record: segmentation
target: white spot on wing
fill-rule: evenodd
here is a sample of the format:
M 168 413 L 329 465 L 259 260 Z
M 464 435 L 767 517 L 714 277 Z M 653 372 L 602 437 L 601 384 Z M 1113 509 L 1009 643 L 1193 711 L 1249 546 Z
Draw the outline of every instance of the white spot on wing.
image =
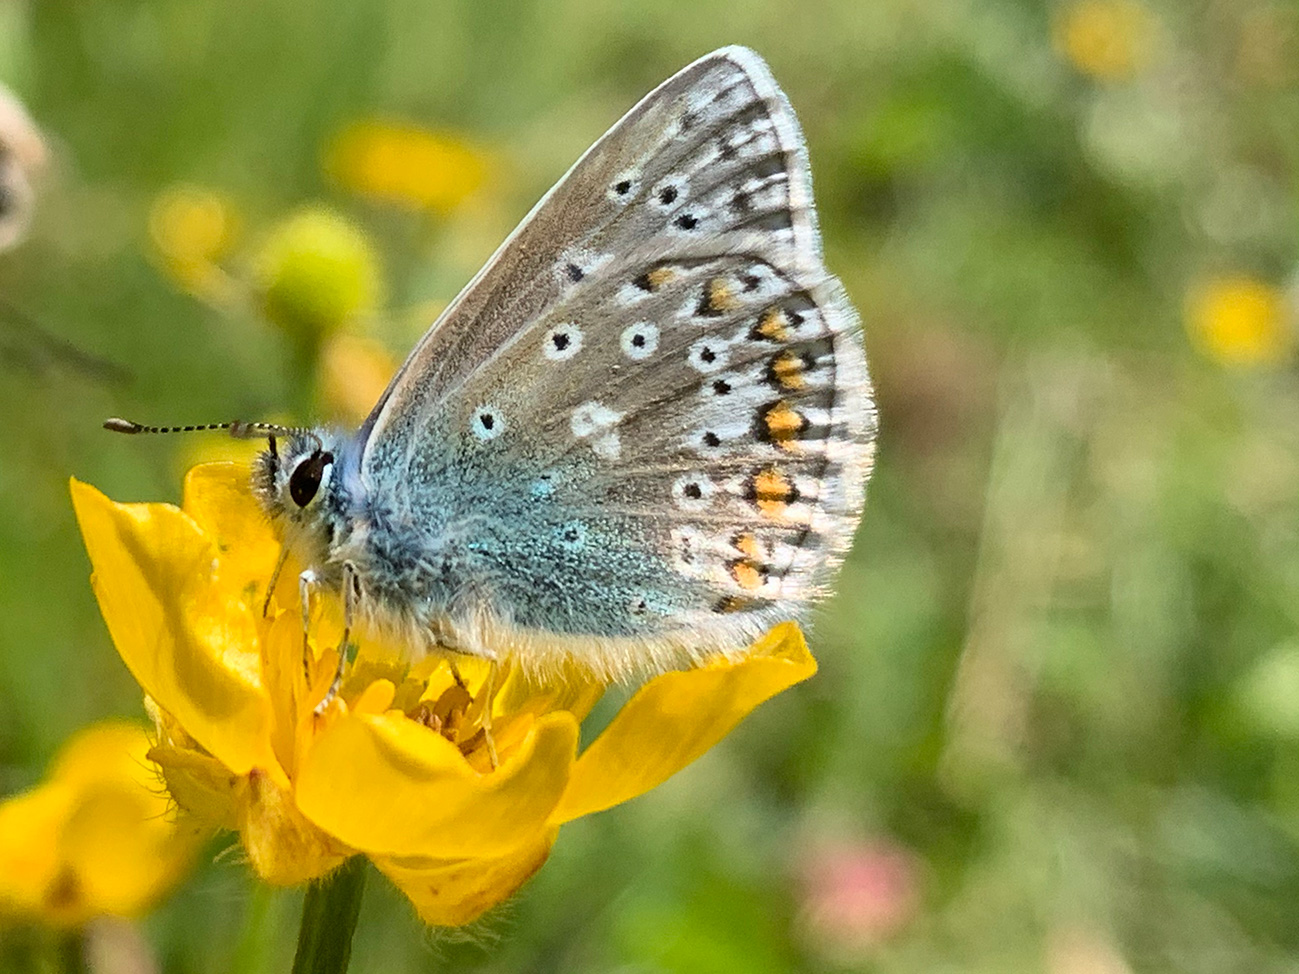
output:
M 553 270 L 561 286 L 566 288 L 575 286 L 599 270 L 613 258 L 610 253 L 597 253 L 582 246 L 570 250 L 561 255 Z
M 657 327 L 649 322 L 640 322 L 630 326 L 623 331 L 620 338 L 620 344 L 623 352 L 627 357 L 637 361 L 646 359 L 657 349 L 659 340 L 659 332 Z
M 616 175 L 610 184 L 607 195 L 609 199 L 619 204 L 626 204 L 635 198 L 640 185 L 640 172 L 636 169 L 628 169 Z
M 688 511 L 701 511 L 708 507 L 716 490 L 715 484 L 703 472 L 691 472 L 676 479 L 672 486 L 672 496 L 678 508 Z
M 589 401 L 574 409 L 571 420 L 571 427 L 574 437 L 585 438 L 601 429 L 613 426 L 621 419 L 623 414 L 611 409 L 596 401 Z
M 484 405 L 477 408 L 471 416 L 470 429 L 474 436 L 481 441 L 487 441 L 497 438 L 505 430 L 505 421 L 500 411 L 493 406 Z
M 695 342 L 690 348 L 688 354 L 688 361 L 691 367 L 704 374 L 708 374 L 724 369 L 728 361 L 726 345 L 724 341 L 714 338 L 708 338 Z
M 592 448 L 596 455 L 604 459 L 616 459 L 620 456 L 621 448 L 619 436 L 613 428 L 623 418 L 623 414 L 607 407 L 597 401 L 590 401 L 574 409 L 569 425 L 574 436 L 579 439 L 591 439 Z
M 662 180 L 651 189 L 650 196 L 650 201 L 653 205 L 665 209 L 672 208 L 687 198 L 689 187 L 688 181 L 684 177 L 678 176 L 672 176 Z
M 705 457 L 717 457 L 723 453 L 725 441 L 730 438 L 723 435 L 715 429 L 710 428 L 694 431 L 687 435 L 686 440 L 687 445 L 696 452 Z
M 575 323 L 567 322 L 556 325 L 549 329 L 543 339 L 542 348 L 543 356 L 549 361 L 565 361 L 572 358 L 581 350 L 583 343 L 583 332 Z
M 592 443 L 593 452 L 602 459 L 615 460 L 621 456 L 621 446 L 619 434 L 611 431 L 603 434 L 594 439 Z

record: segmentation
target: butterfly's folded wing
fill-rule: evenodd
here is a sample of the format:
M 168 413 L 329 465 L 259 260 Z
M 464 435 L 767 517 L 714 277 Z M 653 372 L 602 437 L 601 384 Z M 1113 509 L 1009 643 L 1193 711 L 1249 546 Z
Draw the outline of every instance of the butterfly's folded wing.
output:
M 521 630 L 542 634 L 536 645 L 571 647 L 606 669 L 668 661 L 694 649 L 735 648 L 778 619 L 796 617 L 823 589 L 858 524 L 873 454 L 875 414 L 855 313 L 822 260 L 805 148 L 792 110 L 760 57 L 742 48 L 727 48 L 693 63 L 646 97 L 590 149 L 524 221 L 418 345 L 367 422 L 362 474 L 373 489 L 395 496 L 412 483 L 438 482 L 438 504 L 457 510 L 479 539 L 465 585 Z M 426 514 L 415 499 L 404 513 L 417 521 Z

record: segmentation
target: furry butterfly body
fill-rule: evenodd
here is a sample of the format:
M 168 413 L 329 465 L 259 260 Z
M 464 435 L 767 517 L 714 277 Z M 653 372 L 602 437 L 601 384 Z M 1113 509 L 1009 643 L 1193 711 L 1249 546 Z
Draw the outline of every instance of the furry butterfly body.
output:
M 859 521 L 874 451 L 876 418 L 856 314 L 822 260 L 805 148 L 792 110 L 761 59 L 746 48 L 726 48 L 698 60 L 649 94 L 590 149 L 542 200 L 417 345 L 359 432 L 301 434 L 261 455 L 254 483 L 267 511 L 320 585 L 345 592 L 364 628 L 389 632 L 413 646 L 513 660 L 538 672 L 574 663 L 607 678 L 641 674 L 694 662 L 711 652 L 737 652 L 777 621 L 800 618 L 823 595 Z

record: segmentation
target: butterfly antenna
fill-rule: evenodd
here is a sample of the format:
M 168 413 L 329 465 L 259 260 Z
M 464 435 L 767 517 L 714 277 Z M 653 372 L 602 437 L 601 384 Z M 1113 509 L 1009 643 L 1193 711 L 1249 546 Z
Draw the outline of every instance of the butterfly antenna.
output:
M 242 439 L 265 435 L 276 436 L 310 435 L 310 431 L 304 428 L 257 422 L 232 421 L 234 422 L 165 427 L 147 426 L 114 416 L 104 421 L 103 427 L 108 430 L 129 435 L 150 434 L 182 433 L 208 431 L 227 431 L 233 437 Z

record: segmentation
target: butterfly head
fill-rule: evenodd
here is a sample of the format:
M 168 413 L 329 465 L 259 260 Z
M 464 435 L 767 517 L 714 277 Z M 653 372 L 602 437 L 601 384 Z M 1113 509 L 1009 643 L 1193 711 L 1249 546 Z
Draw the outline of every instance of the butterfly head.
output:
M 268 437 L 268 446 L 255 460 L 252 479 L 254 490 L 264 510 L 275 524 L 295 534 L 325 532 L 327 504 L 341 452 L 339 438 L 325 431 L 296 432 L 286 438 Z

